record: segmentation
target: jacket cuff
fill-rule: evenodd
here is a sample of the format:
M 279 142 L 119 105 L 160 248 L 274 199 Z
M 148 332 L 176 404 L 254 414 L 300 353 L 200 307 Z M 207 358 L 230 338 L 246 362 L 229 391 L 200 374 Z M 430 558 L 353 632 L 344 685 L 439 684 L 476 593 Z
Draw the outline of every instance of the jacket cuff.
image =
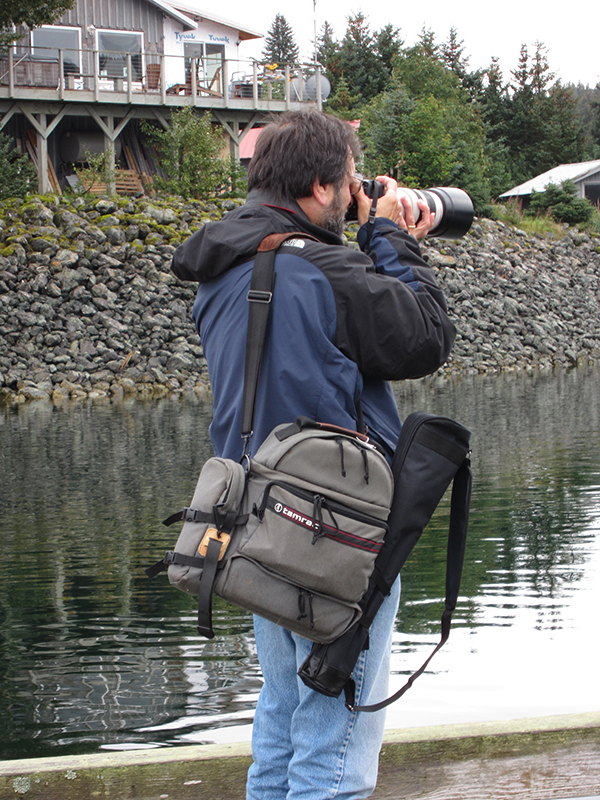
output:
M 420 248 L 415 238 L 409 234 L 407 230 L 399 227 L 397 223 L 388 218 L 382 217 L 376 217 L 374 221 L 373 232 L 378 231 L 382 234 L 391 233 L 399 234 L 410 246 L 412 251 L 416 251 L 420 256 Z M 359 229 L 357 235 L 357 241 L 362 251 L 367 243 L 367 231 L 368 223 L 364 223 Z

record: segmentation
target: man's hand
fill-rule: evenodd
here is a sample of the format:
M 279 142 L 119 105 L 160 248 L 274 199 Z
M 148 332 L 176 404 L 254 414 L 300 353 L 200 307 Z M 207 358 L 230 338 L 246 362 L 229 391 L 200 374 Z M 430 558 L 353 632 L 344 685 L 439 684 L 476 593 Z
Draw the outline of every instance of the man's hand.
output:
M 402 209 L 397 194 L 397 182 L 389 176 L 377 176 L 376 180 L 385 186 L 386 191 L 377 201 L 376 212 L 375 216 L 389 219 L 402 226 L 401 221 L 403 216 Z M 359 224 L 362 225 L 367 222 L 372 203 L 372 199 L 367 196 L 362 187 L 355 197 L 357 202 L 357 215 Z
M 385 186 L 386 192 L 377 200 L 376 212 L 375 216 L 390 219 L 416 238 L 421 239 L 425 237 L 434 224 L 435 216 L 430 210 L 428 204 L 423 200 L 419 199 L 417 204 L 420 211 L 419 223 L 415 223 L 415 219 L 411 204 L 407 197 L 403 196 L 399 201 L 397 194 L 397 182 L 389 176 L 377 176 L 376 180 Z M 358 221 L 361 226 L 367 222 L 372 203 L 372 199 L 367 196 L 362 187 L 356 196 L 358 211 Z
M 414 215 L 410 201 L 406 196 L 402 196 L 401 202 L 403 212 L 402 217 L 402 221 L 398 223 L 401 228 L 405 229 L 417 239 L 421 239 L 425 237 L 434 224 L 435 218 L 435 214 L 431 212 L 428 205 L 424 200 L 420 199 L 416 202 L 421 213 L 420 214 L 419 222 L 415 224 Z

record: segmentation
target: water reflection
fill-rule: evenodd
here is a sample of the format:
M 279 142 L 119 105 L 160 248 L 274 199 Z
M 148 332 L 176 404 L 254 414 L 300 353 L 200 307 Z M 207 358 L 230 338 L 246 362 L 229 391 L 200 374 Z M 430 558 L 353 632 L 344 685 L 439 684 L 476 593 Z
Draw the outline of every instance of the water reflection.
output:
M 103 747 L 145 746 L 247 738 L 260 681 L 249 614 L 216 601 L 215 620 L 221 635 L 208 643 L 194 635 L 194 599 L 170 588 L 163 576 L 150 583 L 141 570 L 174 544 L 174 532 L 160 526 L 160 520 L 189 501 L 201 465 L 211 453 L 207 434 L 211 406 L 199 400 L 164 400 L 154 403 L 88 404 L 60 407 L 36 403 L 0 415 L 0 540 L 4 549 L 0 569 L 0 714 L 6 733 L 0 744 L 0 758 L 89 751 Z M 595 709 L 599 701 L 586 642 L 596 625 L 589 611 L 599 603 L 600 435 L 600 371 L 476 377 L 448 381 L 436 378 L 397 386 L 401 415 L 420 408 L 455 417 L 472 429 L 475 487 L 467 562 L 452 637 L 429 671 L 388 715 L 388 727 Z M 444 589 L 448 503 L 444 501 L 403 575 L 403 600 L 395 634 L 393 688 L 420 663 L 437 641 Z M 578 663 L 578 680 L 564 687 L 564 674 L 572 663 Z
M 425 676 L 388 716 L 389 727 L 568 713 L 598 709 L 600 702 L 589 634 L 596 626 L 590 613 L 600 603 L 600 441 L 599 374 L 595 371 L 496 377 L 490 380 L 478 378 L 403 385 L 398 396 L 400 408 L 421 407 L 458 418 L 473 429 L 473 460 L 476 479 L 465 572 L 451 640 L 431 666 L 434 677 Z M 419 624 L 409 598 L 407 607 L 401 608 L 395 645 L 399 675 L 392 680 L 393 688 L 428 653 L 438 636 L 427 632 L 424 639 L 411 636 L 411 630 L 434 632 L 436 613 Z M 436 584 L 443 571 L 441 541 L 430 549 L 438 564 L 433 571 L 407 569 L 403 582 L 404 596 L 418 592 L 417 602 L 435 608 Z M 442 536 L 447 522 L 443 511 L 433 521 L 427 535 Z M 428 555 L 416 553 L 413 558 L 424 562 Z M 574 672 L 577 680 L 566 680 Z

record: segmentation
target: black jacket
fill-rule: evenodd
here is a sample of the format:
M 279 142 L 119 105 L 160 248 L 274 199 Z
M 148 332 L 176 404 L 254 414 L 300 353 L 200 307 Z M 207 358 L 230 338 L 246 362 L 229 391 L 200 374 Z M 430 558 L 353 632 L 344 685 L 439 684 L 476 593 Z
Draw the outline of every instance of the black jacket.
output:
M 258 393 L 253 451 L 276 424 L 288 422 L 300 414 L 349 427 L 356 426 L 356 401 L 361 398 L 365 419 L 372 435 L 393 451 L 400 427 L 394 400 L 387 381 L 420 377 L 435 371 L 447 358 L 456 332 L 446 313 L 445 300 L 431 269 L 422 259 L 417 241 L 388 219 L 376 218 L 369 256 L 344 246 L 339 237 L 311 223 L 296 203 L 278 204 L 277 200 L 256 192 L 250 194 L 246 205 L 226 215 L 222 221 L 207 224 L 176 250 L 172 269 L 179 278 L 200 282 L 193 313 L 207 359 L 214 398 L 214 419 L 210 434 L 217 454 L 236 458 L 241 452 L 240 425 L 244 351 L 247 320 L 247 294 L 254 254 L 263 238 L 272 233 L 296 231 L 312 234 L 318 241 L 300 239 L 281 248 L 275 261 L 276 283 Z M 366 243 L 366 226 L 360 228 L 358 239 L 362 248 Z

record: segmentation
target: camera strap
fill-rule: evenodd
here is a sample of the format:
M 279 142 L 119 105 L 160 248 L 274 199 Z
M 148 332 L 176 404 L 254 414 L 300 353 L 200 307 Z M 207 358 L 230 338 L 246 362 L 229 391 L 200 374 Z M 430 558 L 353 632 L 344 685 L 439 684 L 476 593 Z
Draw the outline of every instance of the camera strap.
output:
M 369 254 L 371 250 L 370 245 L 372 235 L 374 228 L 374 223 L 376 214 L 376 210 L 378 197 L 378 193 L 374 191 L 374 194 L 367 222 L 367 235 L 366 244 L 364 250 L 365 254 Z

